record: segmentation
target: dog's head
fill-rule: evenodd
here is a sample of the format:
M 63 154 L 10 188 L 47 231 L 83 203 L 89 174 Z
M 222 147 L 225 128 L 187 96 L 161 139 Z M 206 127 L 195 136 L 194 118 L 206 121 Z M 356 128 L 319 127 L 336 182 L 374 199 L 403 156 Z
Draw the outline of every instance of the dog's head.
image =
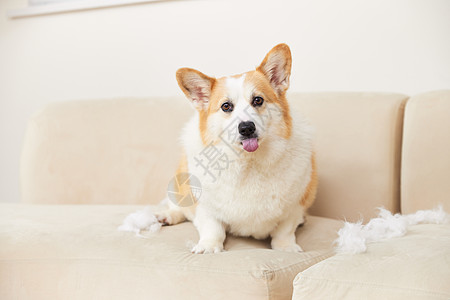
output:
M 218 78 L 212 78 L 196 70 L 188 68 L 182 68 L 178 70 L 176 75 L 178 83 L 182 90 L 192 102 L 199 113 L 201 139 L 205 145 L 224 142 L 235 148 L 243 149 L 249 152 L 253 152 L 271 136 L 286 138 L 290 137 L 292 122 L 285 94 L 289 86 L 289 80 L 292 59 L 289 47 L 285 44 L 279 44 L 270 51 L 256 70 L 233 76 Z

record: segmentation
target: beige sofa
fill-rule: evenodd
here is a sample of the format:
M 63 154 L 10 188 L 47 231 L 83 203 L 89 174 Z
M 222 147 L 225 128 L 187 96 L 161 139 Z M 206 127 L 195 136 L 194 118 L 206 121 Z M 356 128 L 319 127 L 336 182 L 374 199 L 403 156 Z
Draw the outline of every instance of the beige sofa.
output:
M 298 254 L 270 250 L 268 242 L 228 236 L 225 245 L 226 252 L 212 255 L 192 255 L 189 250 L 199 237 L 191 222 L 163 228 L 157 233 L 143 233 L 144 237 L 116 230 L 126 215 L 150 204 L 156 205 L 165 197 L 167 184 L 174 174 L 179 152 L 177 139 L 181 126 L 193 112 L 184 98 L 77 101 L 52 104 L 36 114 L 30 121 L 24 141 L 21 168 L 22 204 L 0 204 L 0 299 L 446 299 L 450 299 L 450 225 L 415 225 L 406 236 L 368 245 L 367 254 L 335 254 L 333 244 L 343 220 L 356 221 L 362 217 L 366 220 L 376 215 L 376 207 L 383 206 L 393 212 L 411 213 L 419 209 L 429 209 L 441 204 L 450 212 L 450 91 L 438 91 L 411 97 L 397 94 L 377 93 L 335 93 L 293 94 L 289 96 L 291 105 L 308 117 L 316 129 L 317 161 L 320 181 L 317 199 L 304 226 L 297 230 L 297 241 L 306 252 Z

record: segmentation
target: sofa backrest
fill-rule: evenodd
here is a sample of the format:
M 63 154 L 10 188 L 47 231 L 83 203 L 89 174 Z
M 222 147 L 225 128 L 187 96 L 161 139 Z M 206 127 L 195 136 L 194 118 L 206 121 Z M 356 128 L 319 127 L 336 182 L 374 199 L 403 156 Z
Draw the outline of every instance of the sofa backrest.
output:
M 178 140 L 180 129 L 193 112 L 186 98 L 176 97 L 160 99 L 126 99 L 83 101 L 75 101 L 51 104 L 36 114 L 29 122 L 25 138 L 21 162 L 21 189 L 22 201 L 26 203 L 73 204 L 143 204 L 158 203 L 165 197 L 168 183 L 173 176 L 177 166 L 179 149 Z
M 177 167 L 179 151 L 178 138 L 183 125 L 193 113 L 185 98 L 77 101 L 51 104 L 30 120 L 25 139 L 21 167 L 22 202 L 31 203 L 124 204 L 156 204 L 165 197 L 167 186 Z M 400 210 L 400 163 L 403 110 L 407 97 L 403 95 L 376 93 L 316 93 L 312 94 L 290 94 L 289 100 L 293 108 L 307 117 L 316 129 L 316 147 L 319 176 L 319 190 L 316 203 L 309 211 L 315 215 L 352 220 L 362 217 L 366 219 L 374 215 L 375 207 L 383 206 L 395 212 Z
M 404 95 L 380 93 L 316 93 L 294 95 L 292 105 L 304 114 L 308 118 L 315 128 L 319 185 L 316 202 L 310 210 L 310 214 L 353 221 L 361 219 L 367 220 L 377 214 L 376 208 L 382 206 L 396 213 L 400 210 L 400 166 L 403 113 L 405 104 L 408 97 Z
M 402 190 L 401 201 L 401 209 L 403 213 L 412 213 L 420 209 L 431 209 L 441 204 L 446 211 L 450 213 L 450 90 L 431 92 L 415 96 L 408 101 L 405 114 L 403 143 L 402 150 L 402 167 L 401 186 Z

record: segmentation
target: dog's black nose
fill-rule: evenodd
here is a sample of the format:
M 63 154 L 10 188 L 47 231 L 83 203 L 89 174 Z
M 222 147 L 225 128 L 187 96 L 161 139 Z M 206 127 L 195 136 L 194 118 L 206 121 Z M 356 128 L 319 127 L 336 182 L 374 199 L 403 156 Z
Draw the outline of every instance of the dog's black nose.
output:
M 238 126 L 239 133 L 244 136 L 247 137 L 251 136 L 256 130 L 256 128 L 254 122 L 250 121 L 245 121 L 247 122 L 241 122 Z

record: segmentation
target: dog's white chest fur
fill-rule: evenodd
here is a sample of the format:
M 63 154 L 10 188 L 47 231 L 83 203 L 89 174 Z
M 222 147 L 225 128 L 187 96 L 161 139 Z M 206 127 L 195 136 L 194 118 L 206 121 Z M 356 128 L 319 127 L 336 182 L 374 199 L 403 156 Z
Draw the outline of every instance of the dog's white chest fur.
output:
M 198 132 L 198 118 L 194 118 L 187 124 L 182 138 L 187 156 L 189 172 L 197 177 L 202 185 L 202 193 L 198 203 L 197 210 L 205 210 L 223 223 L 227 231 L 233 234 L 241 236 L 252 236 L 256 238 L 266 238 L 276 227 L 293 209 L 303 215 L 303 209 L 299 203 L 309 181 L 311 170 L 311 139 L 309 126 L 301 119 L 294 121 L 292 136 L 288 139 L 283 139 L 275 135 L 268 135 L 256 152 L 250 153 L 243 151 L 238 154 L 222 143 L 215 145 L 214 151 L 222 153 L 222 161 L 224 169 L 217 170 L 217 165 L 211 164 L 206 168 L 208 162 L 202 158 L 202 154 L 205 149 Z M 228 160 L 228 166 L 225 161 L 225 156 Z M 200 213 L 195 217 L 201 217 Z

